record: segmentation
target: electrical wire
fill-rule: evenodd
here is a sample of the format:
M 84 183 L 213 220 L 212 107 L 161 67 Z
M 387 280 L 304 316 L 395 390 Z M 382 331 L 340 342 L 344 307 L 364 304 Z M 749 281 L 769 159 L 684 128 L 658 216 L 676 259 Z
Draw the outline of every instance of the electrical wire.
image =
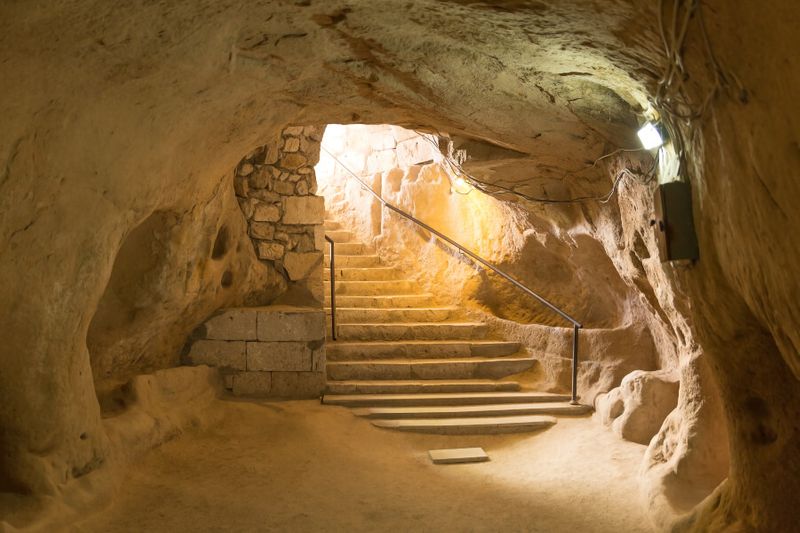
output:
M 618 188 L 619 183 L 623 177 L 631 178 L 644 184 L 648 184 L 653 180 L 657 166 L 657 159 L 653 158 L 653 166 L 642 176 L 627 168 L 624 168 L 617 172 L 611 188 L 608 193 L 598 196 L 584 196 L 565 199 L 557 199 L 534 197 L 505 186 L 481 181 L 465 171 L 462 166 L 448 154 L 442 154 L 443 160 L 451 175 L 460 176 L 471 185 L 482 192 L 494 196 L 505 193 L 512 194 L 530 202 L 548 204 L 567 204 L 594 201 L 605 204 L 611 199 Z M 624 152 L 640 152 L 646 150 L 642 148 L 621 148 L 596 158 L 593 163 L 577 171 L 566 173 L 562 179 L 570 176 L 579 174 L 595 167 L 600 161 Z M 431 138 L 430 134 L 424 134 L 415 130 L 415 132 L 439 150 L 439 145 Z
M 665 5 L 663 0 L 659 0 L 657 8 L 657 22 L 667 64 L 664 73 L 659 82 L 655 98 L 655 105 L 657 109 L 672 118 L 689 122 L 703 118 L 715 97 L 722 91 L 730 87 L 732 80 L 738 88 L 740 99 L 746 100 L 746 91 L 737 77 L 723 67 L 715 54 L 707 32 L 701 0 L 673 0 L 671 30 L 667 30 L 664 14 Z M 704 52 L 710 64 L 713 77 L 713 85 L 699 103 L 691 102 L 683 89 L 684 83 L 689 77 L 683 58 L 683 51 L 690 24 L 695 15 L 700 29 Z

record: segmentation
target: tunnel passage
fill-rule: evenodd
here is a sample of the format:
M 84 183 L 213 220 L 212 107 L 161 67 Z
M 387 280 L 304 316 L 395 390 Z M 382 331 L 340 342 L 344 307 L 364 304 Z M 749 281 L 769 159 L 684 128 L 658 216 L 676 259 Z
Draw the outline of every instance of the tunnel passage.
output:
M 84 336 L 121 241 L 150 211 L 171 210 L 176 191 L 205 193 L 186 199 L 180 213 L 205 205 L 213 185 L 249 151 L 289 124 L 358 122 L 432 125 L 471 140 L 492 142 L 536 160 L 535 166 L 518 159 L 516 167 L 546 173 L 553 180 L 523 193 L 594 195 L 606 192 L 614 179 L 601 173 L 559 180 L 563 173 L 579 170 L 610 149 L 632 146 L 607 130 L 626 125 L 655 99 L 686 115 L 681 120 L 702 258 L 692 269 L 661 266 L 653 243 L 645 238 L 648 254 L 631 254 L 653 211 L 649 191 L 626 179 L 620 182 L 623 193 L 607 213 L 590 204 L 550 215 L 555 236 L 565 224 L 595 234 L 623 280 L 637 287 L 626 313 L 641 319 L 653 336 L 660 366 L 674 365 L 682 383 L 678 408 L 661 434 L 677 456 L 713 456 L 717 420 L 726 414 L 734 462 L 719 507 L 706 511 L 708 515 L 775 530 L 791 528 L 793 489 L 776 494 L 769 487 L 793 485 L 796 461 L 774 468 L 769 457 L 795 457 L 798 365 L 796 289 L 785 273 L 797 271 L 796 234 L 789 232 L 799 191 L 788 177 L 796 167 L 793 86 L 797 81 L 796 58 L 784 52 L 796 38 L 793 3 L 669 2 L 434 2 L 421 0 L 407 4 L 356 2 L 344 9 L 326 2 L 178 7 L 124 5 L 112 9 L 78 2 L 42 11 L 23 3 L 4 4 L 4 106 L 2 193 L 4 276 L 16 280 L 1 287 L 10 335 L 3 350 L 1 421 L 11 460 L 46 478 L 52 463 L 65 473 L 86 463 L 74 440 L 95 446 L 96 431 L 84 442 L 76 437 L 100 422 L 91 404 L 90 366 Z M 233 286 L 221 288 L 224 271 L 209 266 L 209 280 L 182 291 L 205 301 L 195 321 L 247 294 L 248 270 L 232 267 Z M 670 460 L 651 470 L 652 507 L 659 508 L 659 488 L 670 478 L 680 487 L 685 463 Z M 205 241 L 191 256 L 209 258 L 220 217 L 187 221 Z M 164 296 L 163 314 L 175 317 L 196 309 L 194 302 L 172 293 Z M 36 449 L 44 433 L 53 441 L 40 462 L 24 462 L 24 450 Z M 42 51 L 42 38 L 26 21 L 60 36 L 58 46 Z M 186 336 L 164 319 L 152 322 L 173 341 Z M 139 338 L 121 358 L 150 353 L 147 339 Z M 741 400 L 744 385 L 766 405 L 766 411 Z M 160 365 L 175 363 L 171 350 L 163 350 Z M 491 181 L 512 187 L 497 170 Z M 278 271 L 267 285 L 279 293 Z M 736 424 L 744 411 L 753 423 Z M 665 455 L 654 445 L 653 460 Z

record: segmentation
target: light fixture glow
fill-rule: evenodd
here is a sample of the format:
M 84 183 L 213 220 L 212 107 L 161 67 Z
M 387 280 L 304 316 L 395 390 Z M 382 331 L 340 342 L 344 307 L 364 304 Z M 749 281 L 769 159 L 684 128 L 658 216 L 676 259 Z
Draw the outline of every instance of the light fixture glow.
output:
M 461 176 L 459 176 L 452 181 L 451 189 L 460 194 L 467 194 L 473 190 L 473 188 L 470 183 Z
M 638 136 L 644 148 L 648 150 L 657 148 L 663 145 L 664 141 L 658 128 L 652 123 L 648 121 L 638 132 Z

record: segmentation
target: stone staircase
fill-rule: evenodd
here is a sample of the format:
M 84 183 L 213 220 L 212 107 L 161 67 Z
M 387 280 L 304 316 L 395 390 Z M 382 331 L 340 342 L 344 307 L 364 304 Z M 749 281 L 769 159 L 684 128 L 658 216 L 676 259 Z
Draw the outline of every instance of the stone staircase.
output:
M 328 334 L 327 353 L 327 388 L 322 403 L 353 408 L 354 414 L 367 418 L 375 426 L 400 430 L 444 434 L 506 433 L 532 431 L 554 425 L 557 415 L 583 415 L 591 410 L 588 406 L 569 404 L 569 395 L 523 391 L 521 385 L 508 377 L 533 367 L 534 359 L 522 351 L 518 343 L 488 338 L 488 325 L 465 320 L 463 311 L 455 307 L 435 306 L 433 295 L 424 293 L 396 267 L 384 264 L 369 245 L 354 241 L 352 233 L 333 220 L 325 220 L 326 234 L 335 241 L 337 341 L 330 340 L 330 258 L 326 247 L 324 275 Z

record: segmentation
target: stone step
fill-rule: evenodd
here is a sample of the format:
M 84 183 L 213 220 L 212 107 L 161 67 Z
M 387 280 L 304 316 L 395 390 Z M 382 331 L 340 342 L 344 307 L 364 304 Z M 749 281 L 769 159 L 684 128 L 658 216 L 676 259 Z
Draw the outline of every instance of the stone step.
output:
M 411 280 L 385 280 L 381 281 L 337 281 L 335 285 L 337 295 L 350 295 L 367 296 L 390 295 L 413 294 L 417 291 L 417 286 L 415 282 Z M 330 281 L 324 281 L 324 289 L 326 293 L 330 294 Z
M 391 308 L 408 308 L 425 307 L 430 306 L 434 295 L 427 293 L 422 294 L 394 295 L 377 295 L 369 296 L 347 295 L 336 295 L 337 310 L 343 307 L 372 308 L 378 308 L 382 309 Z M 325 306 L 330 308 L 330 285 L 325 286 Z
M 478 357 L 488 358 L 509 356 L 517 353 L 520 349 L 520 343 L 494 340 L 413 340 L 409 341 L 340 341 L 328 342 L 326 346 L 326 356 L 328 361 L 357 361 L 375 359 L 415 359 L 431 357 L 442 359 Z
M 392 341 L 397 340 L 438 340 L 442 339 L 453 340 L 484 339 L 488 331 L 488 326 L 483 323 L 454 323 L 442 322 L 436 323 L 414 322 L 412 323 L 373 324 L 365 324 L 349 323 L 336 325 L 337 340 L 357 340 L 361 341 L 382 340 Z
M 567 402 L 571 399 L 569 395 L 537 392 L 501 391 L 492 391 L 488 392 L 450 393 L 383 394 L 364 394 L 344 395 L 324 394 L 323 399 L 323 404 L 351 407 L 421 407 L 428 408 L 436 406 L 471 406 L 513 404 L 524 404 L 551 405 L 559 402 Z M 565 403 L 561 405 L 570 405 Z
M 438 434 L 461 435 L 517 433 L 533 431 L 550 427 L 557 422 L 555 417 L 535 415 L 521 416 L 467 418 L 429 419 L 372 420 L 373 426 L 389 429 L 414 432 Z
M 342 324 L 353 323 L 372 324 L 381 324 L 397 322 L 439 322 L 449 320 L 457 317 L 461 314 L 458 308 L 454 307 L 389 308 L 357 308 L 337 307 L 336 316 L 337 323 Z M 326 313 L 330 318 L 330 308 L 326 308 Z
M 337 244 L 342 243 L 349 243 L 353 242 L 353 233 L 347 230 L 338 229 L 336 230 L 329 230 L 326 228 L 325 234 L 330 238 Z
M 324 227 L 326 231 L 329 230 L 338 230 L 342 228 L 342 227 L 341 223 L 336 220 L 330 219 L 325 219 L 324 222 Z
M 407 407 L 374 407 L 353 409 L 353 411 L 357 416 L 374 419 L 414 419 L 437 418 L 486 417 L 532 415 L 545 415 L 576 416 L 588 414 L 592 409 L 585 405 L 573 405 L 565 403 L 537 403 L 470 405 Z
M 347 242 L 343 243 L 335 243 L 334 249 L 337 263 L 340 257 L 340 256 L 353 255 L 368 255 L 371 251 L 374 255 L 374 248 L 363 243 L 357 242 Z M 326 257 L 330 252 L 329 243 L 325 242 L 328 244 L 324 249 Z
M 527 355 L 519 357 L 491 358 L 435 359 L 411 359 L 344 361 L 328 361 L 326 365 L 328 380 L 374 380 L 447 379 L 501 378 L 527 370 L 533 366 L 535 360 Z
M 375 255 L 340 255 L 337 250 L 335 260 L 336 268 L 365 268 L 382 266 L 379 256 Z M 330 267 L 330 255 L 327 255 L 329 248 L 326 243 L 325 249 L 326 253 L 324 259 L 324 265 L 326 269 Z
M 468 380 L 417 380 L 337 381 L 327 381 L 327 394 L 338 395 L 371 394 L 401 394 L 424 393 L 442 393 L 449 392 L 454 393 L 477 392 L 510 391 L 517 391 L 521 388 L 519 382 L 507 381 L 481 380 Z
M 394 280 L 400 279 L 402 275 L 401 271 L 394 267 L 379 266 L 373 267 L 341 267 L 337 265 L 335 273 L 336 282 L 343 281 L 371 281 Z M 326 268 L 323 272 L 323 279 L 330 282 L 330 269 Z

